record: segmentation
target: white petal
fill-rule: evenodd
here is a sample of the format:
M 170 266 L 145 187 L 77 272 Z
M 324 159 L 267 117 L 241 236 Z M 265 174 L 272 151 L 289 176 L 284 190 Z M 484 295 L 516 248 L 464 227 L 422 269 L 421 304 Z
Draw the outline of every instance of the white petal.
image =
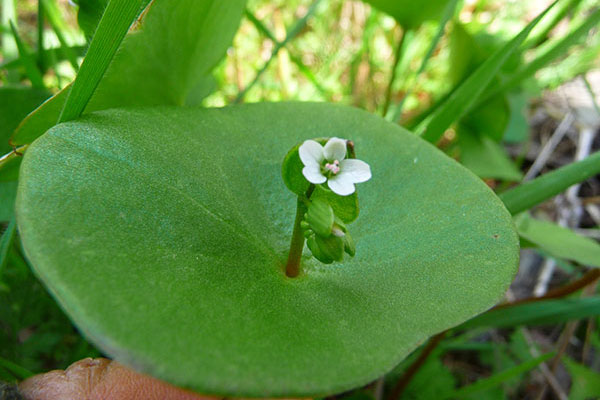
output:
M 306 140 L 299 148 L 299 155 L 302 162 L 306 166 L 319 166 L 324 160 L 324 151 L 323 147 L 317 142 L 313 140 Z
M 342 139 L 336 137 L 332 137 L 334 138 L 329 139 L 324 148 L 324 155 L 326 160 L 331 161 L 337 160 L 340 161 L 344 159 L 346 155 L 346 141 Z
M 351 194 L 355 192 L 355 187 L 352 181 L 348 179 L 348 175 L 344 176 L 340 174 L 333 177 L 328 180 L 328 185 L 331 190 L 335 193 L 342 196 L 346 196 Z
M 305 166 L 302 171 L 303 174 L 306 179 L 310 182 L 314 184 L 320 184 L 325 182 L 327 178 L 322 174 L 320 170 L 320 166 L 316 165 L 316 166 L 311 165 L 309 166 Z
M 370 179 L 372 175 L 371 176 L 370 166 L 365 162 L 360 160 L 354 159 L 345 159 L 340 162 L 340 172 L 337 176 L 348 176 L 351 182 L 355 183 L 359 183 L 364 182 Z

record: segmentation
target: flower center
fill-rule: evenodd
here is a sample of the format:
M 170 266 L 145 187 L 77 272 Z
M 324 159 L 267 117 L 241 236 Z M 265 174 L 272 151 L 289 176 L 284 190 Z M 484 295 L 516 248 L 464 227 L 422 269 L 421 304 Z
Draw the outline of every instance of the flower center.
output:
M 335 175 L 340 172 L 339 161 L 337 160 L 335 160 L 331 163 L 326 163 L 324 167 L 325 172 L 329 174 Z

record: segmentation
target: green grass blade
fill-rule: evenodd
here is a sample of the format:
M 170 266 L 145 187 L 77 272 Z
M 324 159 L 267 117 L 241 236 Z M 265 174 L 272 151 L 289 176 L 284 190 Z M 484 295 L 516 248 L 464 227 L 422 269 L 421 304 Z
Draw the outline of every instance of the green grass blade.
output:
M 519 235 L 530 243 L 534 244 L 556 258 L 571 260 L 575 261 L 580 264 L 600 268 L 600 244 L 591 238 L 579 235 L 569 229 L 548 221 L 535 219 L 528 215 L 528 213 L 524 213 L 515 217 L 515 222 Z
M 523 46 L 525 48 L 529 48 L 537 46 L 545 40 L 550 32 L 566 15 L 569 11 L 577 7 L 581 2 L 581 0 L 567 0 L 558 3 L 551 12 L 549 12 L 545 18 L 541 20 L 537 27 L 532 32 L 529 38 L 525 42 Z
M 141 5 L 141 0 L 111 0 L 108 5 L 91 42 L 86 56 L 79 72 L 73 84 L 58 121 L 62 122 L 74 119 L 80 116 L 93 94 L 126 34 L 139 13 Z
M 6 229 L 3 233 L 0 239 L 0 279 L 2 275 L 2 272 L 6 266 L 9 250 L 11 248 L 13 240 L 15 235 L 16 227 L 16 220 L 14 216 L 13 216 Z
M 458 399 L 465 398 L 479 392 L 485 391 L 495 387 L 536 367 L 540 364 L 549 359 L 555 354 L 551 353 L 547 353 L 543 355 L 503 371 L 490 377 L 476 381 L 472 384 L 463 387 L 443 397 L 444 398 L 454 398 Z
M 402 111 L 405 100 L 409 97 L 414 90 L 414 81 L 422 74 L 426 67 L 428 62 L 438 45 L 445 31 L 448 22 L 454 14 L 458 0 L 452 0 L 448 2 L 444 11 L 437 31 L 424 58 L 423 59 L 419 68 L 413 79 L 413 84 L 406 93 L 400 102 L 390 107 L 389 111 L 386 113 L 385 118 L 389 121 L 398 121 L 401 116 Z
M 44 44 L 44 34 L 45 30 L 44 27 L 45 15 L 42 0 L 38 0 L 37 26 L 37 53 L 36 57 L 41 70 L 44 72 L 46 71 L 46 58 Z
M 385 94 L 385 98 L 382 115 L 385 117 L 388 113 L 390 108 L 391 102 L 392 91 L 394 83 L 396 79 L 397 71 L 399 65 L 402 60 L 405 50 L 407 40 L 407 36 L 412 39 L 414 36 L 414 31 L 413 31 L 406 28 L 402 30 L 402 35 L 396 46 L 394 52 L 394 56 L 391 71 L 391 75 L 387 84 Z
M 425 140 L 434 143 L 442 136 L 444 132 L 450 125 L 468 112 L 504 64 L 519 48 L 534 27 L 553 6 L 555 2 L 533 20 L 514 38 L 494 53 L 472 74 L 452 94 L 444 104 L 422 123 L 417 131 Z
M 0 357 L 0 367 L 6 370 L 12 374 L 16 378 L 20 380 L 26 379 L 34 375 L 33 373 L 25 368 L 18 365 L 10 361 Z
M 288 32 L 284 40 L 280 42 L 276 41 L 275 46 L 269 58 L 258 72 L 253 80 L 239 93 L 234 102 L 237 103 L 242 102 L 246 94 L 258 81 L 267 69 L 271 62 L 281 49 L 286 46 L 288 42 L 292 40 L 300 33 L 316 10 L 321 0 L 315 0 L 311 5 L 305 15 L 296 22 Z
M 600 152 L 596 152 L 585 159 L 568 165 L 556 170 L 543 175 L 533 180 L 518 186 L 501 194 L 500 197 L 509 211 L 514 215 L 526 210 L 548 199 L 565 190 L 572 185 L 583 181 L 599 173 L 600 173 Z
M 458 329 L 471 329 L 481 327 L 509 327 L 525 325 L 529 326 L 550 325 L 554 325 L 569 321 L 600 315 L 600 296 L 554 300 L 546 300 L 521 304 L 513 306 L 493 309 L 470 320 L 461 325 Z
M 44 88 L 43 77 L 41 72 L 36 64 L 35 60 L 31 55 L 27 46 L 21 39 L 15 26 L 11 20 L 10 25 L 14 39 L 17 45 L 21 62 L 25 70 L 27 76 L 30 80 L 33 87 L 38 88 Z
M 65 51 L 64 47 L 58 47 L 56 48 L 45 48 L 43 51 L 43 56 L 45 60 L 49 60 L 53 59 L 57 62 L 66 60 Z M 0 69 L 12 69 L 16 68 L 20 66 L 22 61 L 18 56 L 16 59 L 7 60 L 7 61 L 0 63 Z M 68 51 L 72 52 L 77 57 L 83 57 L 87 48 L 86 46 L 80 45 L 73 45 L 75 46 L 70 46 Z M 31 53 L 31 56 L 37 59 L 40 59 L 40 55 L 39 50 L 35 50 L 37 51 Z
M 559 57 L 566 54 L 569 47 L 575 44 L 589 31 L 600 22 L 600 9 L 598 9 L 587 18 L 574 30 L 562 39 L 558 40 L 555 44 L 549 47 L 533 60 L 517 71 L 497 88 L 487 94 L 481 103 L 499 93 L 512 89 L 525 79 L 531 76 L 537 71 Z
M 298 68 L 313 85 L 326 99 L 331 97 L 328 92 L 320 83 L 316 77 L 310 69 L 304 64 L 300 58 L 293 54 L 287 49 L 291 60 L 295 63 Z M 276 44 L 279 42 L 269 29 L 253 14 L 247 9 L 245 11 L 245 16 L 255 27 L 259 32 L 268 38 Z
M 75 71 L 78 71 L 79 67 L 75 53 L 71 49 L 63 33 L 65 26 L 62 20 L 59 9 L 57 8 L 56 3 L 52 0 L 39 0 L 42 7 L 52 28 L 56 35 L 58 40 L 61 45 L 61 51 L 63 51 L 65 57 L 69 62 Z
M 12 33 L 10 29 L 10 21 L 16 21 L 16 7 L 15 0 L 2 0 L 2 5 L 1 22 L 2 34 L 1 39 L 3 58 L 7 60 L 11 60 L 18 57 L 18 49 Z M 8 71 L 6 77 L 7 83 L 19 83 L 19 77 L 17 71 Z

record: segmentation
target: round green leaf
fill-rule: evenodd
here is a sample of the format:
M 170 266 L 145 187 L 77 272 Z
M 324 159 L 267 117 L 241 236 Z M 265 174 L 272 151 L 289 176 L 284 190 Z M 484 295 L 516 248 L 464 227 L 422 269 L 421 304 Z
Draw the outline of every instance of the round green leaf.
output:
M 463 167 L 414 135 L 367 112 L 336 105 L 303 103 L 245 105 L 218 109 L 159 108 L 104 111 L 55 127 L 32 144 L 23 161 L 16 208 L 24 249 L 35 270 L 82 332 L 102 350 L 119 361 L 173 383 L 202 393 L 235 396 L 307 396 L 334 393 L 364 384 L 386 373 L 430 335 L 458 324 L 490 308 L 503 296 L 517 268 L 518 242 L 509 213 L 490 189 Z M 287 279 L 284 269 L 295 214 L 296 196 L 287 189 L 281 176 L 281 160 L 292 146 L 307 139 L 325 135 L 353 139 L 361 159 L 370 164 L 374 178 L 359 185 L 362 215 L 350 227 L 356 244 L 356 256 L 328 266 L 317 262 L 305 248 L 302 275 Z

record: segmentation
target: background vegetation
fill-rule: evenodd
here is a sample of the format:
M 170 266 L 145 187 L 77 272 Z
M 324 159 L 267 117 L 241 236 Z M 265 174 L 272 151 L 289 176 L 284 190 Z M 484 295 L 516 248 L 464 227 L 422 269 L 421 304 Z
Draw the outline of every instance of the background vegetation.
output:
M 600 116 L 599 9 L 596 0 L 562 0 L 504 62 L 497 62 L 491 85 L 468 81 L 551 2 L 545 1 L 471 0 L 444 3 L 427 21 L 385 13 L 385 3 L 335 0 L 250 0 L 243 21 L 224 60 L 216 66 L 211 93 L 201 104 L 216 107 L 242 102 L 297 100 L 338 102 L 362 108 L 419 133 L 475 173 L 500 195 L 513 186 L 592 155 L 600 146 Z M 443 396 L 458 398 L 554 398 L 587 399 L 600 397 L 600 297 L 597 293 L 600 262 L 600 179 L 597 174 L 533 208 L 517 204 L 508 192 L 502 198 L 512 209 L 523 246 L 519 273 L 505 299 L 506 304 L 430 340 L 386 376 L 368 386 L 336 397 L 437 399 Z M 77 6 L 61 0 L 3 0 L 0 83 L 5 90 L 21 85 L 33 86 L 35 94 L 17 102 L 0 103 L 0 129 L 12 133 L 15 127 L 1 115 L 24 116 L 49 96 L 73 81 L 85 53 L 90 33 L 89 21 L 77 19 Z M 0 270 L 0 380 L 12 381 L 55 368 L 64 368 L 81 357 L 101 355 L 82 338 L 31 272 L 17 242 L 3 236 Z M 444 107 L 451 95 L 474 104 L 457 114 Z M 14 184 L 4 177 L 0 202 L 10 202 Z M 460 95 L 468 87 L 481 86 L 483 93 Z M 2 144 L 4 153 L 10 153 L 10 146 Z

